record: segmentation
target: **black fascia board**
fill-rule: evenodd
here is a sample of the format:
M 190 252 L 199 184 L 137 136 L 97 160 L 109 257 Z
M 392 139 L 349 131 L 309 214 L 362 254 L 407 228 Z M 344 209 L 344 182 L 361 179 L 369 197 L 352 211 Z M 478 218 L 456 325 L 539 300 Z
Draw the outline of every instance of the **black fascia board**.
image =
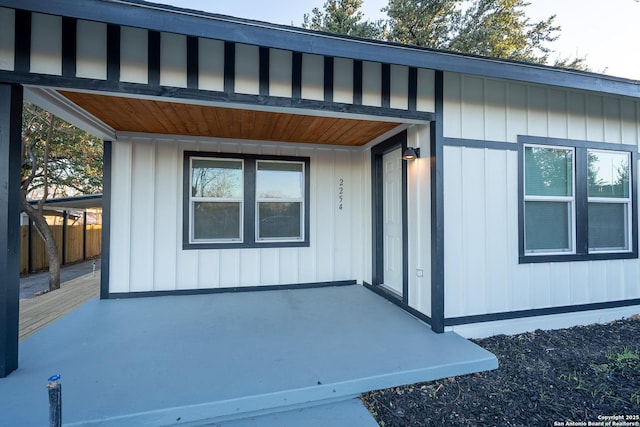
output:
M 44 2 L 40 0 L 0 0 L 0 6 L 127 26 L 247 44 L 313 54 L 409 66 L 414 67 L 563 87 L 640 98 L 640 81 L 542 65 L 483 57 L 398 44 L 337 35 L 288 26 L 268 23 L 135 0 L 58 0 L 54 2 Z
M 44 204 L 71 202 L 80 201 L 99 200 L 102 198 L 103 194 L 91 194 L 87 195 L 82 195 L 66 197 L 47 199 Z M 39 200 L 27 200 L 31 204 L 37 204 Z

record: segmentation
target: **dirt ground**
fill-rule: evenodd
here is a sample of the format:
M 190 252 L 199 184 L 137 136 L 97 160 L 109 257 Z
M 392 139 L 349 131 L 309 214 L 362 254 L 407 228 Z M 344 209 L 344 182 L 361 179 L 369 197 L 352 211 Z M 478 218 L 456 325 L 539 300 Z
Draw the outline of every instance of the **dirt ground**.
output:
M 603 325 L 594 325 L 551 331 L 539 331 L 511 336 L 502 335 L 473 341 L 497 355 L 499 366 L 498 370 L 425 383 L 370 392 L 361 397 L 381 426 L 537 426 L 608 425 L 640 426 L 640 315 Z

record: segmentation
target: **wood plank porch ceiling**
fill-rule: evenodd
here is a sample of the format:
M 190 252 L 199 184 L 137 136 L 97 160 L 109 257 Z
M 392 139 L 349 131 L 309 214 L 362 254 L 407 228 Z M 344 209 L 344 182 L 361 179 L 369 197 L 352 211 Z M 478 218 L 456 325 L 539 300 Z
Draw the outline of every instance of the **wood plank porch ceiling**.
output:
M 346 146 L 361 146 L 399 125 L 400 123 L 385 122 L 260 111 L 197 105 L 84 93 L 60 91 L 60 93 L 117 131 L 138 132 L 237 139 L 341 145 Z

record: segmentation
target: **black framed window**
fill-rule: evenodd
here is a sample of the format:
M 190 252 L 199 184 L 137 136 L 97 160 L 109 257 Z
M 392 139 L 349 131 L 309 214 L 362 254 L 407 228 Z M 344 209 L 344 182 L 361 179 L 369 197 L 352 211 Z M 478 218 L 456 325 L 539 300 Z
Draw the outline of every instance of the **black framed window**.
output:
M 520 263 L 630 258 L 637 258 L 637 204 L 634 178 L 636 157 L 635 148 L 628 145 L 522 136 L 518 138 L 519 158 L 519 211 Z
M 190 223 L 190 241 L 195 243 L 200 242 L 237 242 L 242 241 L 243 196 L 243 170 L 244 162 L 240 159 L 227 159 L 191 157 L 190 162 Z
M 183 249 L 309 246 L 309 157 L 262 156 L 218 153 L 185 152 L 184 158 Z

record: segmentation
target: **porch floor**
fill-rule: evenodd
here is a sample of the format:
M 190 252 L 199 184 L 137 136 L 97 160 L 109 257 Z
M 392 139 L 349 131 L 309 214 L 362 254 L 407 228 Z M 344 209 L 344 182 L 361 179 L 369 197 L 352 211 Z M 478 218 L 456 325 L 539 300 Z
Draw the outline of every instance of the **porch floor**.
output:
M 48 421 L 47 377 L 58 372 L 62 377 L 62 411 L 64 425 L 198 425 L 246 416 L 346 401 L 366 391 L 497 368 L 496 356 L 454 333 L 435 334 L 426 325 L 384 299 L 359 285 L 341 287 L 112 300 L 91 300 L 20 343 L 19 369 L 0 381 L 0 425 L 43 426 Z

